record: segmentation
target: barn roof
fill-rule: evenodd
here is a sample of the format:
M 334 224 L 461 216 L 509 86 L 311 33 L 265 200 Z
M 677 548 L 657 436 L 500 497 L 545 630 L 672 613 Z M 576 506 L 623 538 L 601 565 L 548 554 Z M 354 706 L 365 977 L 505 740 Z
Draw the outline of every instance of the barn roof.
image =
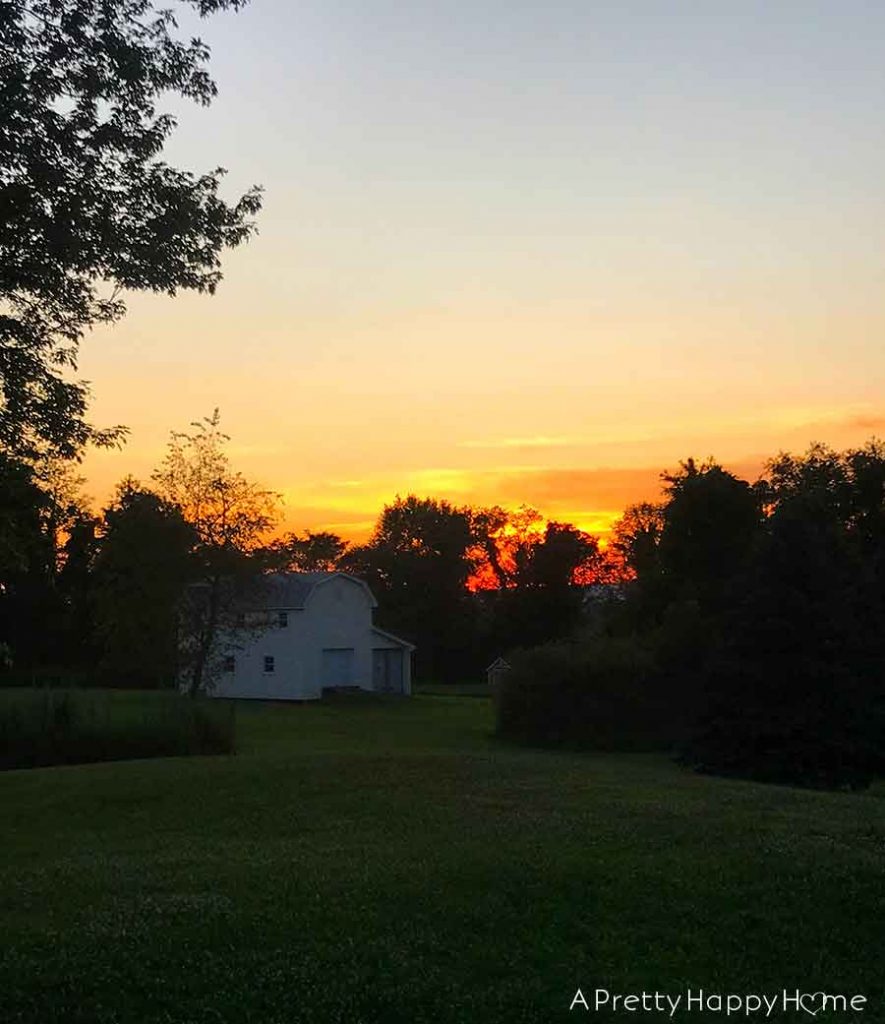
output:
M 280 609 L 293 610 L 303 609 L 310 595 L 317 586 L 337 576 L 351 580 L 365 589 L 369 596 L 373 607 L 376 606 L 376 601 L 364 581 L 345 573 L 330 571 L 332 572 L 295 572 L 271 574 L 264 578 L 259 593 L 249 603 L 254 607 L 265 609 Z

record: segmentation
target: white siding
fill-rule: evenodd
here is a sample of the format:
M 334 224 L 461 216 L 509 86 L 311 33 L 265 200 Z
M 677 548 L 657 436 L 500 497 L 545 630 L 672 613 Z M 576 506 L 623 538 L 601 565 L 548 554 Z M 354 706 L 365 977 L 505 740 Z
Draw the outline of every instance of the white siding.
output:
M 288 625 L 282 628 L 276 624 L 276 614 L 271 615 L 272 626 L 260 632 L 250 631 L 239 640 L 242 649 L 230 651 L 235 659 L 235 671 L 218 675 L 214 696 L 265 699 L 315 699 L 320 697 L 323 684 L 323 650 L 352 649 L 352 684 L 367 690 L 373 689 L 373 649 L 381 647 L 403 650 L 403 645 L 374 629 L 372 622 L 372 600 L 368 589 L 358 580 L 344 576 L 331 576 L 315 586 L 302 610 L 287 610 Z M 404 669 L 403 692 L 409 693 L 409 651 L 404 648 Z M 274 672 L 265 672 L 265 656 L 274 657 Z

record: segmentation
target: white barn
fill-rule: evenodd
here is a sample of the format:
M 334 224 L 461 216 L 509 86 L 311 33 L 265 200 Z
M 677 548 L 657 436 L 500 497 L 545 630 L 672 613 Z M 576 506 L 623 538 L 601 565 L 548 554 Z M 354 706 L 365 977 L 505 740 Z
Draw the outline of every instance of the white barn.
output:
M 269 577 L 240 616 L 242 628 L 224 644 L 212 693 L 215 697 L 284 700 L 318 699 L 325 688 L 354 687 L 369 691 L 405 694 L 411 693 L 411 644 L 373 625 L 373 609 L 378 605 L 365 581 L 341 572 L 279 573 Z

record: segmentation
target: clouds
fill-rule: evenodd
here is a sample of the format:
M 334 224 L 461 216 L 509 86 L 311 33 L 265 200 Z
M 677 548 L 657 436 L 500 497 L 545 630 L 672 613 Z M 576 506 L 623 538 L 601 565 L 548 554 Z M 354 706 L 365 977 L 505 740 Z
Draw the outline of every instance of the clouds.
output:
M 607 533 L 628 504 L 657 498 L 660 488 L 660 467 L 624 468 L 576 468 L 550 469 L 541 465 L 470 470 L 446 468 L 419 469 L 399 474 L 375 474 L 360 480 L 327 481 L 325 488 L 316 488 L 312 496 L 325 499 L 306 503 L 296 490 L 287 493 L 287 527 L 298 530 L 306 528 L 333 530 L 359 542 L 366 538 L 382 508 L 399 494 L 415 493 L 422 497 L 445 498 L 457 504 L 486 505 L 498 504 L 513 508 L 524 504 L 537 508 L 546 518 L 570 522 L 592 533 Z

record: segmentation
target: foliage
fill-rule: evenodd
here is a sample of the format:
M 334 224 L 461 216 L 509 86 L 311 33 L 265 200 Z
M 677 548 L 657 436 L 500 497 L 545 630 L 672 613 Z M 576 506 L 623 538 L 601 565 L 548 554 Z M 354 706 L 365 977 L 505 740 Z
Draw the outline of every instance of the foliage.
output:
M 513 565 L 505 586 L 488 595 L 487 600 L 491 616 L 486 626 L 486 644 L 490 656 L 515 646 L 528 646 L 567 636 L 579 626 L 583 615 L 584 586 L 594 580 L 594 573 L 602 559 L 596 539 L 571 525 L 550 521 L 541 532 L 535 531 L 520 539 L 510 557 L 504 556 L 501 561 Z
M 211 416 L 192 423 L 193 433 L 173 431 L 163 463 L 151 476 L 159 493 L 167 503 L 177 507 L 195 532 L 198 546 L 209 559 L 223 564 L 225 558 L 250 553 L 261 546 L 264 537 L 274 524 L 279 496 L 248 481 L 240 472 L 232 470 L 225 447 L 231 438 L 220 430 L 220 414 L 217 408 Z
M 237 629 L 237 603 L 256 586 L 257 571 L 264 566 L 264 538 L 275 522 L 279 496 L 256 485 L 231 468 L 225 445 L 231 439 L 220 430 L 220 416 L 217 408 L 211 417 L 193 423 L 194 433 L 173 432 L 162 466 L 151 476 L 162 499 L 178 509 L 194 535 L 193 555 L 196 579 L 185 593 L 178 610 L 180 630 L 179 657 L 188 692 L 193 696 L 212 687 L 223 658 L 221 634 L 232 635 Z
M 661 474 L 664 496 L 659 503 L 645 502 L 629 506 L 614 527 L 612 545 L 630 573 L 640 581 L 636 605 L 654 620 L 670 602 L 693 600 L 710 610 L 724 600 L 744 565 L 762 524 L 762 495 L 760 489 L 738 478 L 710 459 L 700 464 L 691 458 L 681 463 L 678 472 Z
M 0 641 L 6 644 L 11 663 L 20 668 L 33 668 L 38 659 L 55 661 L 72 655 L 69 631 L 74 625 L 66 601 L 66 588 L 74 579 L 77 560 L 76 544 L 85 534 L 88 515 L 84 512 L 76 478 L 64 470 L 59 470 L 54 460 L 44 460 L 36 466 L 0 452 Z M 71 567 L 65 572 L 66 562 L 72 554 Z
M 94 664 L 97 654 L 97 646 L 95 616 L 94 567 L 100 543 L 98 532 L 100 521 L 90 514 L 81 511 L 68 524 L 66 537 L 60 552 L 60 566 L 56 574 L 55 585 L 63 610 L 58 626 L 61 637 L 61 655 L 68 664 Z
M 184 589 L 193 577 L 196 537 L 193 527 L 187 523 L 180 509 L 129 477 L 119 485 L 113 502 L 103 510 L 100 546 L 94 562 L 91 584 L 96 625 L 97 663 L 99 677 L 116 686 L 153 687 L 175 684 L 177 663 L 177 614 Z
M 885 632 L 885 583 L 882 524 L 885 513 L 885 447 L 873 441 L 866 448 L 839 454 L 817 444 L 801 457 L 782 454 L 769 463 L 765 487 L 769 511 L 765 530 L 743 577 L 743 587 L 723 615 L 722 640 L 710 667 L 706 704 L 700 711 L 698 728 L 683 752 L 687 761 L 703 769 L 770 780 L 833 786 L 863 786 L 885 769 Z
M 471 557 L 472 535 L 468 514 L 447 502 L 410 495 L 384 507 L 369 542 L 349 551 L 342 562 L 346 569 L 366 579 L 380 603 L 380 622 L 415 643 L 418 671 L 426 678 L 445 676 L 462 658 L 465 645 L 469 646 L 469 617 L 466 584 L 474 565 Z
M 48 572 L 54 560 L 52 540 L 44 527 L 49 509 L 49 497 L 36 480 L 33 467 L 0 451 L 0 585 L 0 591 L 5 594 L 24 574 Z
M 234 751 L 234 727 L 233 708 L 215 703 L 187 701 L 170 695 L 162 701 L 146 704 L 132 714 L 113 706 L 108 698 L 76 691 L 28 690 L 6 695 L 0 706 L 0 768 L 24 768 L 137 758 L 230 753 Z
M 607 609 L 601 621 L 569 638 L 507 654 L 511 670 L 503 676 L 497 698 L 497 727 L 501 736 L 535 745 L 565 745 L 594 750 L 673 750 L 686 733 L 690 719 L 687 713 L 697 686 L 697 672 L 706 640 L 696 603 L 672 607 L 662 623 L 655 630 L 633 631 L 630 617 L 617 629 L 611 628 L 621 610 L 616 604 Z
M 484 507 L 467 509 L 475 547 L 473 555 L 476 565 L 471 583 L 475 589 L 503 589 L 514 586 L 531 562 L 532 551 L 539 541 L 539 533 L 542 517 L 537 510 L 524 505 L 514 511 L 498 506 Z
M 597 539 L 571 525 L 551 521 L 542 529 L 543 518 L 537 510 L 524 505 L 515 511 L 494 507 L 464 508 L 473 532 L 475 568 L 471 583 L 472 589 L 507 589 L 569 586 L 594 582 L 601 564 Z
M 596 539 L 568 524 L 549 522 L 542 530 L 540 513 L 525 506 L 514 512 L 495 506 L 486 508 L 456 507 L 447 502 L 410 495 L 386 506 L 368 543 L 347 551 L 339 565 L 367 579 L 380 602 L 379 620 L 416 644 L 416 675 L 420 680 L 440 682 L 457 676 L 480 673 L 491 658 L 517 643 L 542 642 L 568 633 L 581 619 L 583 592 L 578 583 L 587 583 L 602 560 Z
M 676 474 L 664 474 L 663 501 L 630 508 L 616 528 L 614 543 L 635 575 L 622 603 L 608 606 L 600 620 L 597 634 L 567 647 L 543 647 L 518 659 L 503 692 L 498 725 L 505 734 L 533 741 L 599 742 L 600 722 L 619 721 L 624 746 L 641 741 L 653 720 L 684 762 L 704 771 L 810 786 L 863 787 L 885 770 L 885 568 L 885 446 L 876 442 L 841 454 L 816 444 L 800 457 L 782 453 L 770 461 L 764 478 L 752 486 L 712 462 L 685 461 Z
M 664 474 L 665 494 L 663 522 L 658 549 L 659 566 L 665 590 L 665 600 L 697 599 L 704 608 L 713 608 L 728 598 L 729 588 L 744 566 L 761 526 L 761 505 L 758 494 L 750 484 L 738 478 L 710 459 L 699 466 L 689 457 L 675 474 Z
M 28 457 L 51 450 L 65 457 L 76 456 L 87 442 L 110 444 L 120 440 L 124 429 L 96 430 L 84 421 L 89 387 L 70 378 L 83 334 L 93 326 L 118 320 L 125 312 L 122 292 L 146 290 L 174 295 L 180 288 L 212 293 L 220 280 L 220 254 L 248 238 L 261 202 L 255 187 L 230 205 L 219 195 L 222 168 L 198 175 L 169 166 L 159 156 L 176 120 L 155 107 L 161 96 L 174 92 L 206 106 L 217 92 L 205 68 L 209 49 L 198 39 L 176 40 L 174 13 L 145 0 L 10 0 L 0 5 L 0 212 L 0 447 Z M 202 15 L 242 5 L 241 0 L 186 0 Z
M 642 502 L 628 506 L 613 528 L 612 546 L 621 557 L 629 573 L 641 577 L 647 582 L 658 570 L 658 547 L 664 526 L 664 503 Z
M 309 530 L 302 535 L 292 532 L 272 541 L 266 546 L 263 557 L 269 570 L 280 572 L 316 572 L 335 571 L 341 566 L 349 544 L 336 534 L 325 531 L 313 532 Z
M 503 677 L 498 698 L 498 728 L 502 736 L 535 744 L 569 745 L 598 750 L 637 749 L 654 749 L 661 746 L 660 719 L 651 712 L 650 700 L 654 666 L 648 652 L 630 637 L 580 645 L 575 642 L 561 641 L 509 655 L 510 671 Z M 668 747 L 673 739 L 664 732 L 663 747 Z

